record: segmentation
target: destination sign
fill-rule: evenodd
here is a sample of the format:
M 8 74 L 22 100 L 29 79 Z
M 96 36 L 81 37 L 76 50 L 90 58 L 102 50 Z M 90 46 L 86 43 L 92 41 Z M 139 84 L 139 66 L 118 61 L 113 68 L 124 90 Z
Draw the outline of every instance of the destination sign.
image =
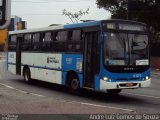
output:
M 119 24 L 119 29 L 122 30 L 126 30 L 139 31 L 145 31 L 146 29 L 147 28 L 141 25 L 129 24 Z
M 105 30 L 118 30 L 133 31 L 147 31 L 147 27 L 146 26 L 142 24 L 136 23 L 132 22 L 134 23 L 130 22 L 123 22 L 119 21 L 121 22 L 115 21 L 117 22 L 113 21 L 114 22 L 110 21 L 108 22 L 103 22 L 102 24 L 102 28 Z
M 116 24 L 114 23 L 103 23 L 103 28 L 112 29 L 116 29 Z

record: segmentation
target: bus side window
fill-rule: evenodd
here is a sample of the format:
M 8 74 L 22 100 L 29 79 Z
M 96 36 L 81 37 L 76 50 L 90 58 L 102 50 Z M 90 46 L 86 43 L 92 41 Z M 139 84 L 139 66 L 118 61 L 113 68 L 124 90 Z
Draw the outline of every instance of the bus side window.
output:
M 28 34 L 24 35 L 24 36 L 22 48 L 23 51 L 30 51 L 31 49 L 31 43 L 32 35 L 31 34 Z
M 68 50 L 68 51 L 73 52 L 81 52 L 82 50 L 83 43 L 82 42 L 82 34 L 81 30 L 73 30 L 72 35 L 72 40 L 70 41 L 69 39 L 68 44 L 68 48 L 67 46 Z
M 83 47 L 82 35 L 82 31 L 80 30 L 76 30 L 74 31 L 73 32 L 73 39 L 75 42 L 75 51 L 78 52 L 82 52 L 83 51 L 82 47 Z
M 42 44 L 42 50 L 45 51 L 51 51 L 51 48 L 52 36 L 51 32 L 45 32 L 47 33 L 43 33 L 42 38 L 43 43 Z
M 40 51 L 41 49 L 41 44 L 40 37 L 40 33 L 35 33 L 33 34 L 32 45 L 32 50 L 35 51 Z
M 57 34 L 59 34 L 55 31 L 53 31 L 51 37 L 52 40 L 50 46 L 51 44 L 51 48 L 50 48 L 52 52 L 56 52 L 56 49 L 55 44 L 57 40 L 56 37 L 57 39 Z
M 67 40 L 67 31 L 62 31 L 58 32 L 58 37 L 57 41 L 62 42 L 66 42 Z
M 67 50 L 68 52 L 72 52 L 73 47 L 72 42 L 73 38 L 72 33 L 73 35 L 73 31 L 69 31 L 68 34 L 68 38 L 67 36 L 68 41 L 67 42 Z
M 73 34 L 72 38 L 73 36 L 73 41 L 81 41 L 82 35 L 81 34 L 81 30 L 75 30 L 74 29 Z
M 73 35 L 72 37 L 73 31 L 69 31 L 68 34 L 67 39 L 68 41 L 72 41 L 73 39 Z
M 66 50 L 67 42 L 67 33 L 69 32 L 65 31 L 61 31 L 57 33 L 56 37 L 56 41 L 54 41 L 53 45 L 53 49 L 57 52 L 64 52 Z
M 8 51 L 16 51 L 16 42 L 17 36 L 15 34 L 14 36 L 10 36 L 9 38 L 8 45 Z

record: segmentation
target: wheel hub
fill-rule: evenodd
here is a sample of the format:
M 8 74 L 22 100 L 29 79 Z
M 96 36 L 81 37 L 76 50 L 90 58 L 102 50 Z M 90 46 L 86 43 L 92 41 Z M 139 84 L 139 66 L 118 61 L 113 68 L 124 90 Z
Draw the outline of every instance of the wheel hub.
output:
M 79 83 L 77 79 L 73 79 L 71 83 L 72 89 L 76 90 L 77 88 L 78 90 L 79 84 Z

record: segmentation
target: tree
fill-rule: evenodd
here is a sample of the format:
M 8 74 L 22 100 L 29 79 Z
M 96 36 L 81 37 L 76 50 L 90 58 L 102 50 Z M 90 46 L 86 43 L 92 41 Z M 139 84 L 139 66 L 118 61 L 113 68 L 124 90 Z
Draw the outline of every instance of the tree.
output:
M 97 0 L 97 4 L 99 8 L 103 8 L 111 12 L 112 16 L 112 18 L 121 19 L 126 19 L 127 17 L 127 10 L 129 13 L 128 18 L 131 20 L 136 20 L 142 22 L 144 22 L 153 27 L 157 30 L 160 30 L 160 23 L 159 25 L 160 17 L 160 0 Z
M 68 13 L 66 9 L 63 10 L 62 14 L 70 18 L 71 22 L 74 23 L 78 23 L 82 17 L 83 16 L 89 13 L 89 9 L 91 8 L 87 8 L 87 10 L 86 11 L 80 10 L 79 11 L 74 13 L 69 12 Z
M 127 1 L 125 0 L 97 0 L 98 9 L 99 8 L 103 8 L 111 12 L 112 16 L 113 19 L 113 16 L 119 13 L 120 11 L 120 14 L 123 10 L 123 14 L 121 15 L 125 14 L 124 16 L 126 16 L 126 11 L 127 6 L 125 5 L 127 5 Z M 116 17 L 119 18 L 127 18 L 122 16 L 120 16 L 122 17 L 118 16 Z
M 150 28 L 151 33 L 153 33 L 152 29 L 153 31 L 154 29 L 154 33 L 160 31 L 160 0 L 97 0 L 98 9 L 99 8 L 104 8 L 106 10 L 110 11 L 112 15 L 111 17 L 114 19 L 127 19 L 127 15 L 129 20 L 135 20 L 137 21 L 146 23 Z M 152 36 L 154 36 L 153 34 Z M 158 36 L 157 38 L 159 38 Z

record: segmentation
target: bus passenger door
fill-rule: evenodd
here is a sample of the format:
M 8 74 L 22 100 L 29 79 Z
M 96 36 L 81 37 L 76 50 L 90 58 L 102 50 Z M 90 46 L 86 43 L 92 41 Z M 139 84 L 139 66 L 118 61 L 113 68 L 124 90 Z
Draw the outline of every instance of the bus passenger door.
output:
M 16 50 L 16 73 L 17 75 L 21 75 L 21 45 L 23 38 L 24 37 L 18 36 L 17 35 L 17 39 Z
M 98 59 L 99 59 L 98 38 L 98 32 L 96 31 L 92 31 L 94 32 L 85 32 L 84 45 L 85 43 L 84 59 L 84 87 L 90 88 L 94 88 L 94 81 L 95 75 L 97 72 L 97 68 L 99 64 L 97 60 Z

